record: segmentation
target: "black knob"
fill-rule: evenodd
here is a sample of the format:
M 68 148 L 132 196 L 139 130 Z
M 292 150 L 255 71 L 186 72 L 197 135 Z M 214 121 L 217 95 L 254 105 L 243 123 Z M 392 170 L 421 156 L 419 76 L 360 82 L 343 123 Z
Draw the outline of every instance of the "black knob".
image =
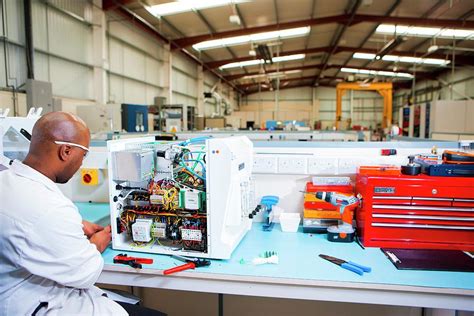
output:
M 118 197 L 116 196 L 114 196 L 113 199 L 114 202 L 117 202 L 118 201 Z
M 252 219 L 254 215 L 255 214 L 249 214 L 249 218 Z

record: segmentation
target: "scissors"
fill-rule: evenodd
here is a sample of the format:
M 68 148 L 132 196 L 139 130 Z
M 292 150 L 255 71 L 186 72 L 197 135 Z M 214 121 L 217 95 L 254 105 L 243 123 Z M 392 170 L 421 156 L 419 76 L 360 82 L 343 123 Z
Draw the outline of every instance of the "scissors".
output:
M 345 260 L 326 255 L 322 254 L 318 256 L 324 259 L 342 267 L 343 268 L 356 273 L 363 276 L 364 272 L 371 272 L 371 268 L 369 267 L 358 264 L 351 261 L 345 261 Z

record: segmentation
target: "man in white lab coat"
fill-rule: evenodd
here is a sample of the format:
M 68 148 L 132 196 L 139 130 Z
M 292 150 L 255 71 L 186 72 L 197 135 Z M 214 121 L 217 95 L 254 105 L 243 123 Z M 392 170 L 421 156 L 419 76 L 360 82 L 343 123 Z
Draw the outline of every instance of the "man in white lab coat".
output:
M 29 154 L 23 162 L 14 161 L 9 170 L 0 171 L 0 315 L 128 315 L 120 305 L 104 296 L 102 291 L 94 286 L 101 272 L 104 263 L 100 254 L 108 245 L 111 239 L 110 226 L 104 227 L 83 221 L 75 205 L 63 195 L 55 183 L 66 183 L 80 167 L 88 151 L 90 136 L 89 131 L 83 121 L 73 115 L 62 112 L 53 112 L 45 115 L 37 121 L 33 129 Z

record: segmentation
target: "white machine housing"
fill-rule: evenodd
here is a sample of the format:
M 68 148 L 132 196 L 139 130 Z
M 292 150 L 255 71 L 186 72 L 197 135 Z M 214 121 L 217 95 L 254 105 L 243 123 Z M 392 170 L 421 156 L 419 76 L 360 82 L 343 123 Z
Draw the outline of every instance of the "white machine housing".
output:
M 158 149 L 178 143 L 170 142 L 155 141 L 154 137 L 145 137 L 130 139 L 113 140 L 107 142 L 108 152 L 108 161 L 110 209 L 112 228 L 112 248 L 119 250 L 164 254 L 190 256 L 194 257 L 218 259 L 229 259 L 234 250 L 251 227 L 251 221 L 249 215 L 255 207 L 253 183 L 251 178 L 253 162 L 253 146 L 251 141 L 244 136 L 226 138 L 210 139 L 205 140 L 206 166 L 206 195 L 207 249 L 204 251 L 188 250 L 183 247 L 179 249 L 165 246 L 159 243 L 143 245 L 136 245 L 127 233 L 119 232 L 119 227 L 115 224 L 122 211 L 120 203 L 117 198 L 122 191 L 117 189 L 117 184 L 145 187 L 148 181 L 136 182 L 123 182 L 119 180 L 114 181 L 116 168 L 114 154 L 119 151 L 127 151 L 141 149 L 145 151 L 154 150 Z M 160 165 L 155 162 L 156 174 L 161 172 Z M 163 174 L 170 171 L 163 169 Z
M 29 150 L 30 142 L 26 135 L 31 135 L 33 127 L 36 122 L 39 118 L 42 112 L 42 108 L 31 108 L 26 117 L 8 117 L 9 110 L 2 111 L 0 108 L 0 141 L 3 145 L 3 149 L 0 153 L 0 163 L 7 167 L 10 161 L 14 159 L 24 160 Z

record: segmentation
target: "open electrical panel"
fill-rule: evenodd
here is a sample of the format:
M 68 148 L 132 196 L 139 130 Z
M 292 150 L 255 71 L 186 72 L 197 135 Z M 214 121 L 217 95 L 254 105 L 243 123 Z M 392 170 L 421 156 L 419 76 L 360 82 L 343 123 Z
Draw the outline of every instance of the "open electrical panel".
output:
M 255 206 L 254 189 L 251 177 L 253 146 L 248 137 L 237 137 L 214 139 L 199 138 L 180 142 L 170 142 L 156 141 L 151 137 L 108 141 L 109 179 L 113 249 L 220 259 L 228 259 L 234 250 L 251 226 L 249 215 Z

